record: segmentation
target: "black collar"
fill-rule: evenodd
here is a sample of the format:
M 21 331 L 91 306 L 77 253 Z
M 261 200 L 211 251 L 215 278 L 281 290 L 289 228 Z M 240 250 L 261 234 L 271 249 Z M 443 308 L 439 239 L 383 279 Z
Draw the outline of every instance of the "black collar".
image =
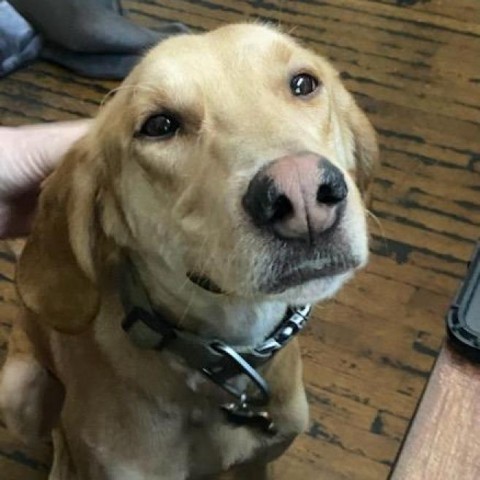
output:
M 134 344 L 141 348 L 160 350 L 165 349 L 181 357 L 189 367 L 202 373 L 235 398 L 235 402 L 221 406 L 232 423 L 260 426 L 264 430 L 274 432 L 274 426 L 267 411 L 258 411 L 258 407 L 265 407 L 269 402 L 270 396 L 268 384 L 256 369 L 265 364 L 301 330 L 308 320 L 311 309 L 309 305 L 296 308 L 288 307 L 282 320 L 270 335 L 259 344 L 250 346 L 240 345 L 229 345 L 222 341 L 214 338 L 204 338 L 176 327 L 163 315 L 154 309 L 136 271 L 131 262 L 126 262 L 122 271 L 120 286 L 121 299 L 126 313 L 122 326 Z M 236 388 L 229 380 L 238 375 L 243 375 L 248 378 L 256 393 L 251 395 Z

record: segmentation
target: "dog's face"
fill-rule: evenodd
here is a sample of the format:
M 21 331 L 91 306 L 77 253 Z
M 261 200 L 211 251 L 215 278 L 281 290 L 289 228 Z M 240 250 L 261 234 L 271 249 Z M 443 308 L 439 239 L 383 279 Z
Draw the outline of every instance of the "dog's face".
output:
M 256 25 L 238 25 L 223 28 L 204 35 L 175 37 L 153 49 L 131 75 L 99 118 L 99 137 L 110 149 L 104 155 L 109 165 L 116 196 L 124 213 L 121 222 L 107 209 L 104 217 L 113 235 L 125 238 L 128 248 L 147 253 L 156 252 L 166 259 L 174 271 L 181 270 L 193 280 L 226 293 L 240 296 L 281 295 L 288 301 L 303 302 L 318 300 L 333 293 L 352 272 L 365 263 L 367 256 L 367 238 L 364 207 L 355 179 L 359 161 L 369 162 L 354 151 L 363 142 L 374 144 L 371 128 L 341 85 L 337 74 L 325 60 L 300 47 L 290 38 L 272 29 Z
M 260 25 L 232 25 L 201 35 L 181 36 L 165 41 L 147 55 L 101 112 L 89 136 L 77 145 L 71 156 L 47 184 L 37 225 L 20 266 L 20 289 L 27 304 L 40 311 L 43 295 L 33 293 L 39 284 L 58 283 L 63 290 L 68 281 L 61 282 L 58 275 L 47 280 L 33 279 L 31 270 L 53 271 L 52 261 L 62 269 L 75 257 L 83 273 L 83 291 L 96 267 L 88 251 L 91 245 L 92 216 L 99 220 L 106 235 L 138 256 L 161 256 L 175 275 L 179 274 L 208 289 L 239 297 L 270 296 L 293 303 L 313 302 L 329 296 L 367 259 L 367 237 L 364 206 L 362 201 L 377 153 L 375 136 L 371 125 L 342 85 L 336 71 L 324 59 L 299 46 L 292 38 Z M 67 250 L 54 258 L 45 246 L 43 231 L 60 227 L 45 227 L 54 218 L 48 214 L 50 202 L 68 202 L 69 219 L 61 222 L 68 227 L 73 256 Z M 43 305 L 52 318 L 61 314 L 51 305 Z M 70 286 L 72 303 L 77 286 Z M 93 300 L 88 310 L 95 311 Z

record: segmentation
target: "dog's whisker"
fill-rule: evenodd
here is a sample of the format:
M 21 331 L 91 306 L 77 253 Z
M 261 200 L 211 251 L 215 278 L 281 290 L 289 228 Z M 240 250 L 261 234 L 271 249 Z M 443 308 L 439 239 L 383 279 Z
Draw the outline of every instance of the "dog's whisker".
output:
M 381 236 L 383 240 L 386 240 L 386 237 L 384 229 L 380 219 L 370 210 L 369 209 L 365 209 L 366 214 L 373 220 L 379 229 L 380 233 Z

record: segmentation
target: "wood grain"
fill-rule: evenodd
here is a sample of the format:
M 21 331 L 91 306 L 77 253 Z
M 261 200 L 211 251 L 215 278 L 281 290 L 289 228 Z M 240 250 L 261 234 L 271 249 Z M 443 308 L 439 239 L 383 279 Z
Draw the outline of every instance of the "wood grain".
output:
M 435 478 L 446 480 L 476 480 L 480 477 L 480 365 L 473 364 L 446 346 L 441 351 L 426 390 L 394 471 L 390 480 L 425 480 Z
M 378 130 L 383 162 L 373 187 L 371 260 L 367 268 L 332 301 L 316 308 L 313 321 L 301 339 L 311 415 L 310 427 L 276 466 L 276 480 L 382 480 L 388 476 L 443 339 L 443 317 L 461 279 L 480 229 L 480 24 L 480 1 L 472 0 L 442 1 L 374 0 L 124 0 L 133 21 L 152 27 L 163 21 L 182 21 L 195 30 L 207 30 L 229 22 L 265 20 L 278 24 L 311 48 L 332 60 Z M 86 79 L 40 61 L 0 81 L 0 124 L 11 125 L 93 116 L 103 98 L 118 83 Z M 0 429 L 0 480 L 45 479 L 50 458 L 48 447 L 26 448 Z M 19 243 L 0 244 L 0 362 L 11 321 L 17 309 L 13 280 L 13 251 L 21 247 Z

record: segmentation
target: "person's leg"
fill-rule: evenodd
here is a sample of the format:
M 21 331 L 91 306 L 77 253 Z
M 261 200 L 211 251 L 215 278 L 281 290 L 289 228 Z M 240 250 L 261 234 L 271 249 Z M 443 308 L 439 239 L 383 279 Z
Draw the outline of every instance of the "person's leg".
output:
M 174 34 L 189 32 L 188 28 L 179 22 L 166 23 L 153 30 L 134 24 L 122 15 L 123 11 L 119 0 L 41 0 L 9 0 L 15 9 L 29 21 L 34 28 L 42 35 L 45 41 L 45 48 L 42 56 L 46 59 L 62 65 L 84 75 L 118 79 L 126 76 L 141 54 L 156 43 Z M 119 61 L 120 56 L 125 56 L 125 60 Z

